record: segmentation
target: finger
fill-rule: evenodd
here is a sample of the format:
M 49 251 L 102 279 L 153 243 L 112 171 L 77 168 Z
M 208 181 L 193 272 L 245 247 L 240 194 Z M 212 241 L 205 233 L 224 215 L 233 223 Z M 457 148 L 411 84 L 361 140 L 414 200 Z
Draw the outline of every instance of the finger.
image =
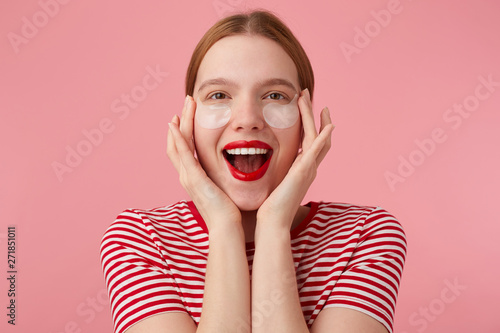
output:
M 302 121 L 304 132 L 304 136 L 302 145 L 302 149 L 305 150 L 309 149 L 310 146 L 316 137 L 317 133 L 314 121 L 314 117 L 312 109 L 312 105 L 310 99 L 309 91 L 307 89 L 303 91 L 298 103 Z
M 180 163 L 179 167 L 184 167 L 186 171 L 193 171 L 198 168 L 201 168 L 198 163 L 194 157 L 193 152 L 184 138 L 181 133 L 178 124 L 172 121 L 169 125 L 172 135 L 174 139 L 176 149 L 179 157 Z
M 316 159 L 316 165 L 319 166 L 319 165 L 322 161 L 330 149 L 331 147 L 331 139 L 332 133 L 335 127 L 333 124 L 330 123 L 325 125 L 325 126 L 318 136 L 317 140 L 321 141 L 323 143 L 319 145 L 321 146 L 321 148 L 317 154 Z
M 169 125 L 170 129 L 169 134 L 172 139 L 171 142 L 173 142 L 174 148 L 169 148 L 174 152 L 173 156 L 177 161 L 177 166 L 176 168 L 179 174 L 181 183 L 188 193 L 192 200 L 198 203 L 205 202 L 212 200 L 219 194 L 218 189 L 206 175 L 204 171 L 190 149 L 181 132 L 179 126 L 179 118 L 175 116 L 173 120 Z
M 321 116 L 320 133 L 324 130 L 327 125 L 333 125 L 332 132 L 335 127 L 332 123 L 330 113 L 330 112 L 327 106 L 321 111 Z M 324 146 L 322 151 L 318 156 L 318 164 L 322 161 L 328 151 L 331 147 L 331 135 L 328 135 L 326 139 L 325 146 Z
M 174 137 L 172 133 L 172 131 L 169 127 L 169 129 L 167 137 L 167 155 L 177 171 L 179 172 L 179 157 L 178 155 Z M 173 123 L 177 117 L 178 116 L 174 116 L 172 120 Z
M 321 162 L 330 148 L 331 134 L 334 128 L 332 124 L 327 124 L 324 128 L 320 133 L 317 138 L 316 138 L 307 152 L 305 152 L 303 158 L 305 163 L 314 163 L 317 167 Z
M 310 97 L 308 89 L 305 89 L 302 93 L 299 99 L 299 107 L 301 114 L 304 130 L 305 132 L 309 132 L 316 133 L 316 129 L 314 121 L 314 116 L 312 108 L 312 104 L 310 100 Z
M 173 120 L 172 118 L 172 123 L 175 123 L 178 127 L 180 124 L 180 120 L 178 115 L 174 115 Z
M 192 97 L 188 95 L 185 100 L 184 106 L 182 111 L 180 123 L 180 131 L 192 152 L 194 150 L 193 130 L 194 122 L 194 113 L 196 104 L 192 98 Z
M 322 111 L 320 117 L 320 132 L 322 131 L 327 124 L 331 124 L 332 123 L 329 109 L 327 108 L 329 107 L 325 107 Z

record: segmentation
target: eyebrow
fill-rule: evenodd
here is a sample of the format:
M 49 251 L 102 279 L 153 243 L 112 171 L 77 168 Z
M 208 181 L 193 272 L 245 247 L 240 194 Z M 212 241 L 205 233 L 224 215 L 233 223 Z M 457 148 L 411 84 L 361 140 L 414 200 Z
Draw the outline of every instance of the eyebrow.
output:
M 205 87 L 213 85 L 219 85 L 232 86 L 236 86 L 238 85 L 234 82 L 223 78 L 214 78 L 216 79 L 212 79 L 204 81 L 200 86 L 198 90 L 198 93 L 204 89 Z
M 293 83 L 288 80 L 279 78 L 272 78 L 258 83 L 263 86 L 272 86 L 279 85 L 288 87 L 293 90 L 297 92 L 297 88 L 293 85 Z
M 278 85 L 285 86 L 295 91 L 298 89 L 293 85 L 293 83 L 288 80 L 280 78 L 271 78 L 266 80 L 257 82 L 259 86 L 274 86 Z M 197 92 L 201 91 L 208 86 L 214 85 L 239 86 L 236 82 L 222 78 L 214 78 L 216 79 L 205 80 L 200 86 Z

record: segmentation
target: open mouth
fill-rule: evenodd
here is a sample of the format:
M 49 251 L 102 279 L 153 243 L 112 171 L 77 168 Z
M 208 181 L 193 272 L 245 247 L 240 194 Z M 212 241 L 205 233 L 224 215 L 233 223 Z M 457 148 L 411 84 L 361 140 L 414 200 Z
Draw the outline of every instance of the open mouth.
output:
M 270 163 L 273 151 L 269 145 L 260 141 L 237 141 L 229 144 L 224 147 L 223 154 L 231 174 L 238 180 L 253 181 L 261 178 L 265 173 Z

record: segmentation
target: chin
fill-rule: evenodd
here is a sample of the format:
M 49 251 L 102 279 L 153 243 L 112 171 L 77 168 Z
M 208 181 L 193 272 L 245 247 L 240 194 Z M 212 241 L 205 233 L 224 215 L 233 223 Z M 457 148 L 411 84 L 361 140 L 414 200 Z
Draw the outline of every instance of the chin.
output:
M 236 190 L 230 191 L 227 194 L 235 204 L 241 211 L 257 211 L 267 198 L 268 198 L 269 194 L 267 191 L 263 191 L 262 189 L 258 190 L 254 190 L 254 191 L 246 189 L 240 191 Z

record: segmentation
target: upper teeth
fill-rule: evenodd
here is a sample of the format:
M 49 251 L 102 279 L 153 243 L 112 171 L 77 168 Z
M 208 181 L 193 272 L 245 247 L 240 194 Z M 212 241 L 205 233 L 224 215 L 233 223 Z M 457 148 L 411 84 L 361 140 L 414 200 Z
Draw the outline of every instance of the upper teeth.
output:
M 266 154 L 268 151 L 268 149 L 254 148 L 234 148 L 236 149 L 232 149 L 226 150 L 227 153 L 233 155 L 249 155 L 262 154 Z

